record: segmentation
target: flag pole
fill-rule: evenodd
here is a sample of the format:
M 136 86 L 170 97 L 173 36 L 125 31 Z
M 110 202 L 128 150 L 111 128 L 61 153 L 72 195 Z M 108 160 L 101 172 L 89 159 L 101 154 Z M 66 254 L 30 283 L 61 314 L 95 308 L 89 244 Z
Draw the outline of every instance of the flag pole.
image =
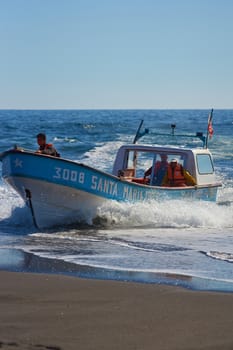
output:
M 207 132 L 205 147 L 206 148 L 208 148 L 208 142 L 209 136 L 212 137 L 213 133 L 212 123 L 213 113 L 213 109 L 211 109 L 211 111 L 208 117 Z

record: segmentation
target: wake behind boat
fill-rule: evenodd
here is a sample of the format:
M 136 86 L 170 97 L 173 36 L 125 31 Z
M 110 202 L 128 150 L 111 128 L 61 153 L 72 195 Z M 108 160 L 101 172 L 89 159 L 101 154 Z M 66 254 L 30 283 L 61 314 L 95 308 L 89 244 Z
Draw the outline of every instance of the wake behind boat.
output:
M 212 157 L 207 147 L 207 142 L 205 137 L 199 134 L 195 135 L 203 140 L 204 148 L 189 148 L 154 146 L 136 144 L 137 140 L 149 131 L 141 132 L 141 122 L 134 140 L 134 144 L 124 145 L 118 150 L 113 167 L 112 174 L 97 169 L 84 164 L 66 159 L 53 157 L 48 155 L 38 154 L 33 151 L 15 148 L 3 152 L 0 156 L 2 163 L 2 178 L 15 189 L 30 208 L 35 226 L 41 228 L 83 221 L 90 216 L 94 218 L 99 206 L 108 201 L 133 202 L 155 200 L 188 199 L 216 201 L 217 190 L 220 185 L 216 180 Z M 159 163 L 161 171 L 162 157 L 166 157 L 168 165 L 175 159 L 178 164 L 189 173 L 194 180 L 195 184 L 184 183 L 164 184 L 161 176 L 156 173 Z M 147 168 L 151 168 L 150 176 L 145 176 Z

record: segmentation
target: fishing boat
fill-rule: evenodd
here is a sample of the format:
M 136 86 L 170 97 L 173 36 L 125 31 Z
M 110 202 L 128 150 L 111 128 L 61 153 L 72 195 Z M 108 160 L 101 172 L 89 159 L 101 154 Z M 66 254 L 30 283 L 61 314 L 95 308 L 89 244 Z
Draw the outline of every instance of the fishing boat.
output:
M 141 132 L 143 120 L 140 124 L 132 144 L 123 145 L 118 149 L 111 174 L 81 163 L 63 158 L 54 157 L 17 147 L 8 150 L 0 154 L 0 159 L 2 163 L 2 177 L 23 199 L 30 209 L 34 223 L 37 228 L 42 228 L 79 222 L 90 216 L 94 218 L 99 206 L 108 201 L 134 202 L 145 201 L 157 201 L 179 199 L 216 201 L 217 191 L 221 185 L 216 179 L 212 155 L 207 146 L 207 140 L 209 135 L 211 119 L 209 117 L 207 137 L 198 132 L 195 136 L 202 140 L 203 144 L 202 148 L 167 147 L 138 144 L 139 138 L 147 134 L 148 130 Z M 165 155 L 168 164 L 175 159 L 195 180 L 195 184 L 167 185 L 157 179 L 155 172 L 156 165 L 160 163 Z M 145 176 L 147 168 L 151 168 L 150 176 Z M 172 125 L 172 137 L 174 134 L 175 125 Z

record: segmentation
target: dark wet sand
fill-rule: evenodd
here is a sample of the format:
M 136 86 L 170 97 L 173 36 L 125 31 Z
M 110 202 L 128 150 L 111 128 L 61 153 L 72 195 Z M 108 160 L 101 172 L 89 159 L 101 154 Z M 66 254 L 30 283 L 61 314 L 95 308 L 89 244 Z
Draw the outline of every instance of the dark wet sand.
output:
M 198 292 L 170 286 L 112 281 L 89 280 L 61 275 L 54 275 L 8 272 L 0 271 L 0 349 L 66 350 L 90 349 L 111 350 L 117 349 L 121 350 L 134 349 L 146 350 L 153 349 L 160 350 L 173 349 L 180 350 L 208 349 L 233 350 L 233 293 Z

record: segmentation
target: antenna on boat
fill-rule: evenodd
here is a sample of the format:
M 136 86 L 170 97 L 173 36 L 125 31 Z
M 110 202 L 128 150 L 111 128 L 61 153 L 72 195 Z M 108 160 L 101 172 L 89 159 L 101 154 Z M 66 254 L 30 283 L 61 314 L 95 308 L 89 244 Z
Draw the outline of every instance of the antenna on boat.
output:
M 144 132 L 140 132 L 140 130 L 143 124 L 144 120 L 141 120 L 141 121 L 138 128 L 135 136 L 133 142 L 134 145 L 139 139 L 140 138 L 144 136 L 144 135 L 149 133 L 149 129 L 145 129 Z
M 175 132 L 176 124 L 171 124 L 171 135 L 172 137 L 176 136 L 178 137 L 195 138 L 195 137 L 200 139 L 203 143 L 203 147 L 204 147 L 206 142 L 206 138 L 203 134 L 202 132 L 196 132 L 196 134 L 194 135 L 179 134 L 175 134 Z M 169 135 L 163 134 L 159 134 L 159 133 L 156 135 L 167 136 Z

